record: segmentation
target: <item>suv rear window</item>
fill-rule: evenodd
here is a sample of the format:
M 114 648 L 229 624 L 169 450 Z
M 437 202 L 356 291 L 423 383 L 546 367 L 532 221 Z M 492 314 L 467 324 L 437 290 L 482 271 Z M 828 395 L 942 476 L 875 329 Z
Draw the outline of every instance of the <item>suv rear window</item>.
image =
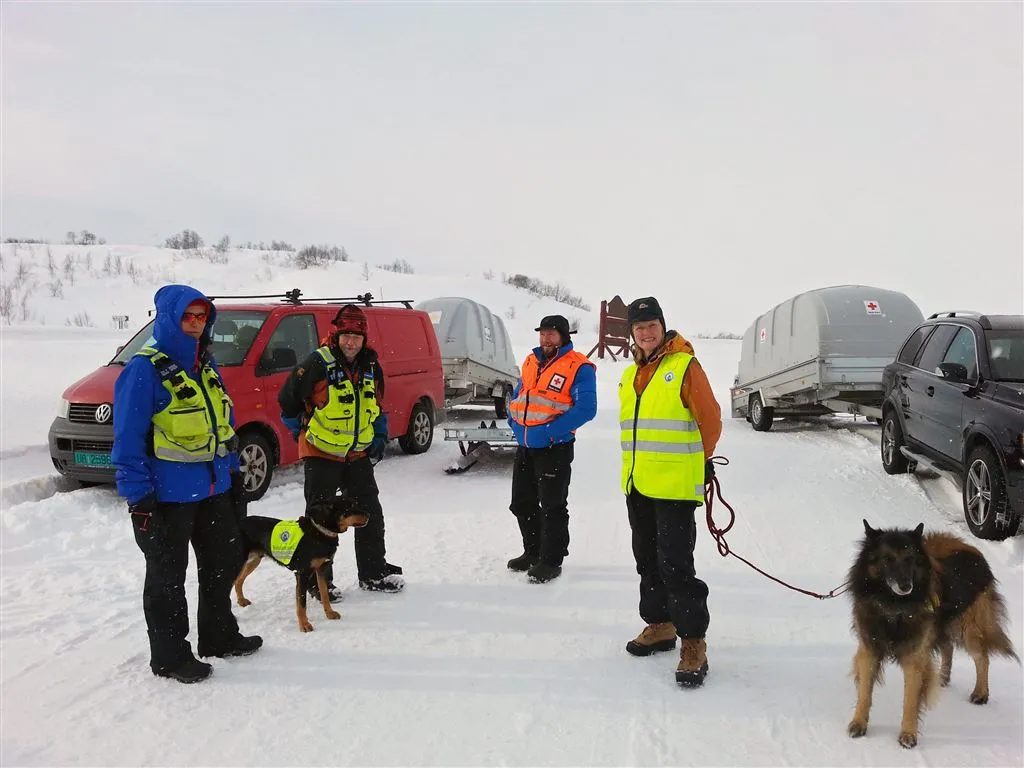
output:
M 992 378 L 997 381 L 1018 382 L 1024 382 L 1024 331 L 1006 330 L 986 331 L 985 336 L 988 349 Z
M 216 322 L 211 331 L 211 351 L 218 366 L 235 366 L 240 365 L 259 332 L 267 317 L 268 312 L 218 309 Z M 144 347 L 153 343 L 152 330 L 155 317 L 129 341 L 113 359 L 110 364 L 125 364 Z

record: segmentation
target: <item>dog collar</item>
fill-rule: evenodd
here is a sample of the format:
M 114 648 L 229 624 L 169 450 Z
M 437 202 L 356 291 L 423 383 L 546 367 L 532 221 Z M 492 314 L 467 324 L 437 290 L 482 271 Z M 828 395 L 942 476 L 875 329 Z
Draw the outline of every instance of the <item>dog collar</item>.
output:
M 310 523 L 316 528 L 318 532 L 325 536 L 329 537 L 338 538 L 339 534 L 337 531 L 331 531 L 322 526 L 318 522 L 311 518 L 309 518 Z

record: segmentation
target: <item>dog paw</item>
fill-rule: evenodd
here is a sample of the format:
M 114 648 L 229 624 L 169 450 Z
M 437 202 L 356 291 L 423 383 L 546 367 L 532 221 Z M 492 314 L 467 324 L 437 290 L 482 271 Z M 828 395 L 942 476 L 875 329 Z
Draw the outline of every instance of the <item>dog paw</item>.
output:
M 858 738 L 865 735 L 867 731 L 867 723 L 856 720 L 850 722 L 848 729 L 848 734 L 853 738 Z
M 252 604 L 251 601 L 244 597 L 237 600 L 237 604 L 241 607 L 246 607 Z
M 304 623 L 300 623 L 299 628 L 300 626 L 300 631 L 305 632 L 310 632 L 314 631 L 314 626 L 308 621 Z
M 917 732 L 901 731 L 898 738 L 898 741 L 901 746 L 908 749 L 916 747 L 918 742 Z
M 988 693 L 980 694 L 976 692 L 972 692 L 969 697 L 969 701 L 974 704 L 981 705 L 987 704 L 989 699 Z
M 325 615 L 327 619 L 332 620 L 337 620 L 341 618 L 341 614 L 339 612 L 332 610 L 328 610 L 330 611 L 325 611 Z

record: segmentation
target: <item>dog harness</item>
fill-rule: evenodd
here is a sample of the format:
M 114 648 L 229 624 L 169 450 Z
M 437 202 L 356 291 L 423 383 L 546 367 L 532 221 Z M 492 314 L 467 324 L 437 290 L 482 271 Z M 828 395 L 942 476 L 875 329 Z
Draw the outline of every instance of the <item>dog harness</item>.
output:
M 232 403 L 216 370 L 205 360 L 200 371 L 198 383 L 167 355 L 151 347 L 145 347 L 137 354 L 148 358 L 155 368 L 163 386 L 170 395 L 170 401 L 166 407 L 153 415 L 153 452 L 155 457 L 162 460 L 193 463 L 212 461 L 215 456 L 228 456 L 235 433 L 230 423 Z
M 359 383 L 354 386 L 329 348 L 325 346 L 316 351 L 324 361 L 327 371 L 327 398 L 324 406 L 313 409 L 304 438 L 319 450 L 332 455 L 344 455 L 352 451 L 366 451 L 374 437 L 373 424 L 381 412 L 376 396 L 373 367 L 362 373 Z
M 304 534 L 298 522 L 285 520 L 277 523 L 272 530 L 270 545 L 270 554 L 273 559 L 283 565 L 288 566 L 293 558 L 296 549 Z

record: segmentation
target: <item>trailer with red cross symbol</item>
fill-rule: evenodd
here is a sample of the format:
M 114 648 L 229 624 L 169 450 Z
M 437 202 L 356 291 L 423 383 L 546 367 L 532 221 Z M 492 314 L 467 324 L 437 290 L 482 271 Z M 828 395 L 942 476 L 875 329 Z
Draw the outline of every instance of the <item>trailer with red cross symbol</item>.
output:
M 768 431 L 778 417 L 803 418 L 849 413 L 880 421 L 883 395 L 882 370 L 893 361 L 910 332 L 923 321 L 923 313 L 911 299 L 903 293 L 866 285 L 843 285 L 810 290 L 786 300 L 758 317 L 745 332 L 737 374 L 730 392 L 732 417 L 745 419 L 758 431 Z

